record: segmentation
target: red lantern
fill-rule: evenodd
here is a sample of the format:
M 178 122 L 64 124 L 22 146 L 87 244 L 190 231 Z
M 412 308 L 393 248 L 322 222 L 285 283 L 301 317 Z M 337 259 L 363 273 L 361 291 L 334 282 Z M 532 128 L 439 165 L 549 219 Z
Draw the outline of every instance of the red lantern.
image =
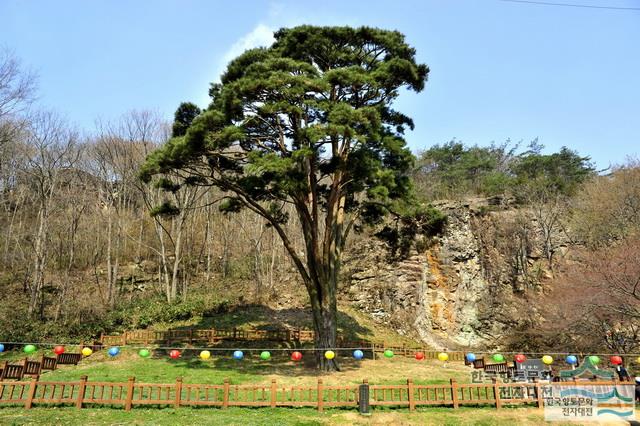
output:
M 53 350 L 56 355 L 59 355 L 65 352 L 65 350 L 64 346 L 62 346 L 58 345 L 60 346 L 55 346 L 54 350 Z
M 415 355 L 415 359 L 418 360 L 423 360 L 424 358 L 425 357 L 423 352 L 416 352 Z
M 296 361 L 300 361 L 302 358 L 302 353 L 298 351 L 296 351 L 291 354 L 291 360 Z
M 526 360 L 526 356 L 523 354 L 516 354 L 514 358 L 516 362 L 521 363 L 525 362 Z
M 621 365 L 622 363 L 622 358 L 619 356 L 611 356 L 610 358 L 610 362 L 614 365 Z
M 181 355 L 180 351 L 176 350 L 171 350 L 169 354 L 170 358 L 175 359 L 179 358 Z

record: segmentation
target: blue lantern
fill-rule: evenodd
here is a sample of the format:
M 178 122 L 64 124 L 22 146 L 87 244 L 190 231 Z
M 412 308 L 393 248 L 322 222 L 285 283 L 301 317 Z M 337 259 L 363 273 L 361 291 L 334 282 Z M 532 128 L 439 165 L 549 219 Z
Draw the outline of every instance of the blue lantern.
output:
M 108 350 L 108 354 L 110 357 L 114 357 L 117 356 L 120 352 L 120 348 L 118 347 L 112 347 Z
M 472 353 L 468 353 L 467 352 L 466 357 L 467 362 L 471 363 L 475 361 L 476 359 L 476 355 Z
M 237 360 L 242 360 L 244 356 L 243 352 L 239 350 L 235 350 L 233 354 L 233 358 Z
M 355 350 L 353 353 L 353 357 L 357 360 L 359 360 L 363 358 L 364 357 L 364 353 L 360 350 Z
M 0 343 L 0 353 L 3 352 L 4 352 L 5 348 L 3 344 Z
M 565 360 L 567 364 L 572 365 L 576 365 L 578 362 L 578 360 L 576 356 L 572 355 L 568 355 Z

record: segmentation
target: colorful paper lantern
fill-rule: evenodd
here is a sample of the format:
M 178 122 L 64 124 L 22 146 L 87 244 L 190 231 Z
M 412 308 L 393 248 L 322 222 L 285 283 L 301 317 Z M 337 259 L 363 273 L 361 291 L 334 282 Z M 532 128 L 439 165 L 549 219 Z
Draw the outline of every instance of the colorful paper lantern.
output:
M 473 353 L 467 353 L 465 357 L 466 357 L 466 360 L 470 363 L 474 362 L 476 359 L 476 355 Z
M 423 352 L 416 352 L 415 355 L 415 359 L 421 361 L 419 360 L 423 360 L 425 357 L 425 356 Z
M 145 358 L 149 357 L 150 355 L 150 351 L 147 349 L 141 349 L 138 353 L 140 357 Z
M 498 353 L 499 354 L 494 354 L 492 357 L 493 361 L 500 363 L 500 362 L 504 362 L 505 359 L 503 355 Z
M 389 349 L 388 349 L 383 352 L 385 353 L 383 353 L 386 358 L 392 358 L 394 355 L 393 351 Z
M 244 356 L 243 352 L 239 350 L 237 350 L 233 352 L 233 358 L 236 360 L 242 360 Z
M 120 348 L 118 347 L 112 347 L 108 350 L 108 354 L 110 357 L 114 357 L 117 356 L 120 352 Z
M 34 353 L 36 351 L 36 347 L 34 345 L 30 344 L 29 344 L 25 346 L 23 350 L 25 353 L 30 354 Z
M 270 352 L 268 351 L 263 351 L 262 353 L 261 351 L 260 358 L 263 360 L 269 360 L 271 356 Z
M 525 362 L 527 358 L 526 357 L 524 354 L 518 354 L 516 355 L 515 355 L 514 359 L 517 363 L 521 363 Z
M 353 357 L 357 360 L 361 360 L 364 356 L 364 355 L 363 351 L 359 350 L 354 350 L 353 355 Z
M 3 352 L 4 352 L 5 348 L 3 344 L 0 344 L 0 353 Z
M 325 351 L 324 355 L 326 359 L 331 360 L 335 358 L 335 352 L 330 350 L 326 351 Z
M 576 356 L 572 355 L 568 355 L 565 359 L 565 362 L 570 365 L 576 365 L 578 362 L 578 360 Z
M 53 352 L 57 355 L 59 355 L 65 352 L 65 350 L 64 346 L 59 345 L 54 347 Z
M 553 362 L 554 361 L 552 357 L 548 355 L 546 355 L 542 357 L 542 362 L 546 365 L 551 365 Z
M 596 366 L 600 363 L 600 359 L 598 356 L 594 355 L 588 357 L 589 362 L 594 366 Z
M 619 356 L 611 356 L 610 359 L 611 364 L 616 365 L 621 365 L 623 361 L 621 357 Z
M 179 358 L 181 355 L 180 351 L 178 350 L 171 350 L 169 353 L 170 358 L 175 359 Z
M 291 360 L 294 361 L 300 361 L 302 358 L 302 353 L 298 351 L 294 351 L 291 355 Z
M 438 354 L 438 359 L 443 362 L 446 362 L 449 358 L 448 354 L 444 352 L 442 352 Z
M 199 353 L 199 357 L 203 360 L 206 360 L 210 358 L 211 357 L 211 353 L 209 351 L 205 350 L 204 350 Z
M 636 360 L 637 363 L 640 364 L 640 358 L 639 356 Z
M 82 355 L 86 357 L 90 356 L 93 352 L 93 350 L 92 349 L 88 347 L 84 347 L 81 351 Z

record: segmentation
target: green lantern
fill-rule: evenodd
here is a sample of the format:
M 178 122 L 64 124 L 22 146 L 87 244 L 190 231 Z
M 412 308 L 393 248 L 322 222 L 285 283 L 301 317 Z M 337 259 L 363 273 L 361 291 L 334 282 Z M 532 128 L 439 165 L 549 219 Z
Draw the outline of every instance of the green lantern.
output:
M 260 357 L 262 360 L 269 360 L 271 356 L 270 352 L 266 351 L 262 351 L 264 352 L 261 352 Z
M 600 363 L 600 359 L 598 356 L 594 355 L 588 357 L 590 363 L 594 366 L 598 365 Z
M 389 349 L 388 349 L 384 351 L 384 356 L 387 358 L 392 358 L 394 355 L 393 351 Z
M 504 362 L 505 359 L 503 355 L 498 353 L 499 354 L 494 354 L 492 357 L 493 361 L 500 363 L 500 362 Z
M 32 354 L 32 353 L 36 352 L 36 348 L 34 345 L 30 344 L 29 344 L 24 347 L 23 351 L 28 354 Z
M 150 355 L 150 351 L 147 349 L 141 349 L 138 353 L 140 357 L 145 358 L 149 357 Z

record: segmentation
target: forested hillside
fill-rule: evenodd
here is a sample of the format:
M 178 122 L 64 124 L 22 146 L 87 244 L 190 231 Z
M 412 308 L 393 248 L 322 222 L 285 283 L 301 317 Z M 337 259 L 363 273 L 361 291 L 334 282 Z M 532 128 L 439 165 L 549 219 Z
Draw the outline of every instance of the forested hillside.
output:
M 170 172 L 147 184 L 138 177 L 147 156 L 190 123 L 200 110 L 178 109 L 174 122 L 168 122 L 152 111 L 134 110 L 112 120 L 98 120 L 95 129 L 80 131 L 54 111 L 44 111 L 38 107 L 36 80 L 14 56 L 5 52 L 0 60 L 0 341 L 37 341 L 43 339 L 77 341 L 108 332 L 137 328 L 224 312 L 237 305 L 262 305 L 276 309 L 307 304 L 292 262 L 273 228 L 251 211 L 226 212 L 219 209 L 227 194 L 216 188 L 180 184 Z M 635 160 L 601 171 L 595 170 L 587 154 L 566 148 L 550 153 L 537 143 L 472 146 L 455 140 L 417 153 L 411 175 L 420 203 L 433 206 L 446 217 L 437 235 L 426 238 L 410 231 L 397 232 L 390 221 L 355 230 L 346 244 L 345 267 L 341 274 L 340 301 L 433 345 L 511 346 L 515 348 L 614 349 L 620 353 L 637 351 L 640 344 L 640 164 Z M 293 211 L 284 211 L 291 219 L 285 226 L 296 252 L 303 252 L 305 243 Z M 399 284 L 423 283 L 432 290 L 420 292 L 425 301 L 403 304 L 418 293 Z M 421 321 L 399 321 L 403 314 L 415 310 Z M 391 273 L 412 268 L 418 274 L 413 282 L 407 275 Z

